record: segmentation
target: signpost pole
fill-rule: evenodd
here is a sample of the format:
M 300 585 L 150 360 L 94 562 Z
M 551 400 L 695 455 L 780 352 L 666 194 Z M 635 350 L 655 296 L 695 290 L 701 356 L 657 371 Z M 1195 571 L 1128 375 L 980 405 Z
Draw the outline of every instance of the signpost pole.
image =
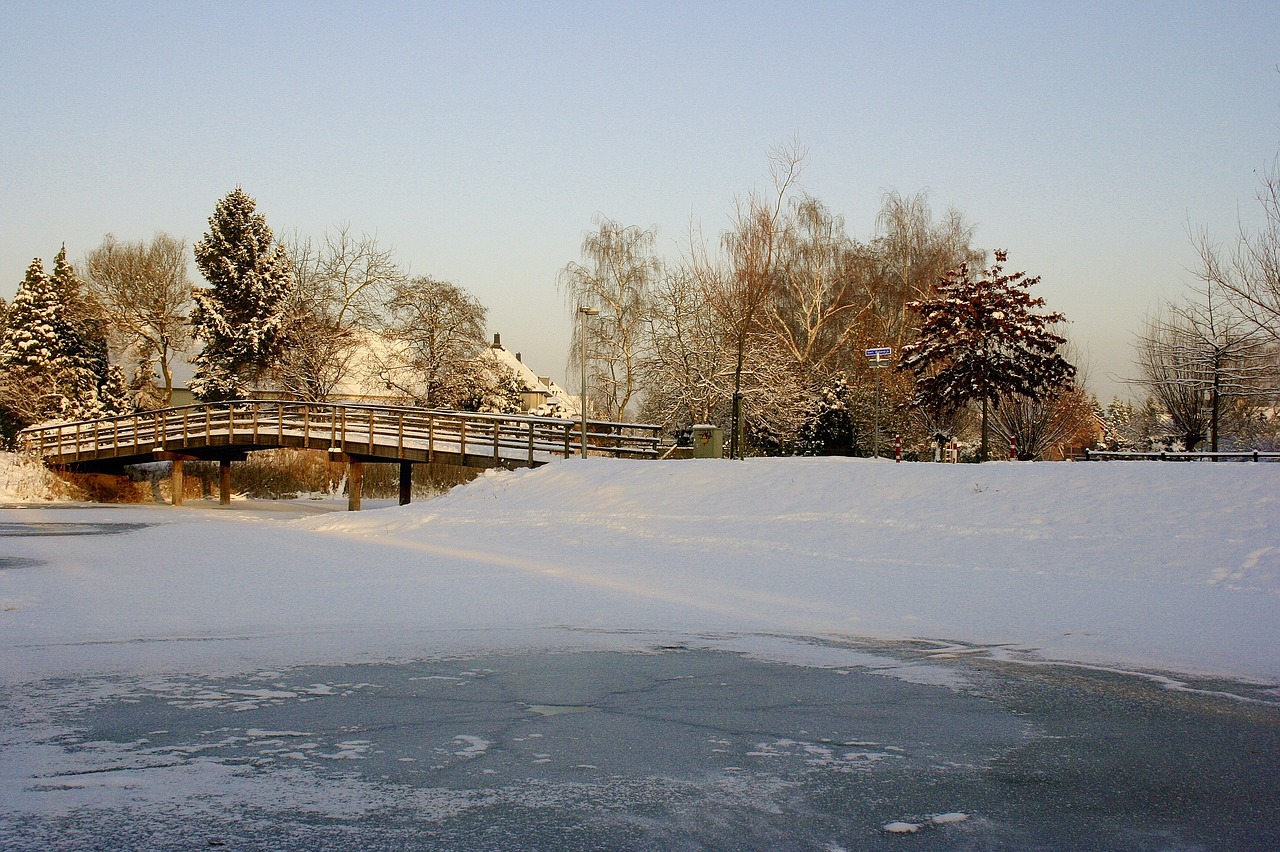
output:
M 865 354 L 869 359 L 871 368 L 876 370 L 875 379 L 874 427 L 873 434 L 873 457 L 878 458 L 880 422 L 881 392 L 881 382 L 879 369 L 887 365 L 887 359 L 892 353 L 892 347 L 878 347 L 865 350 Z
M 876 368 L 875 377 L 875 394 L 874 417 L 873 446 L 873 457 L 878 459 L 878 446 L 880 422 L 880 407 L 881 385 L 878 359 L 874 366 Z

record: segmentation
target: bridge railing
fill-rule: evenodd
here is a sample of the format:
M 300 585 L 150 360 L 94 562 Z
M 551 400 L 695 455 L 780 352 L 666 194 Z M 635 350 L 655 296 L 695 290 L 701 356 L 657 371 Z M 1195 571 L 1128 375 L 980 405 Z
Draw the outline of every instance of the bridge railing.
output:
M 368 456 L 405 457 L 413 453 L 433 457 L 436 452 L 493 458 L 494 463 L 535 463 L 581 453 L 581 422 L 556 418 L 464 412 L 353 403 L 310 403 L 267 400 L 241 400 L 190 405 L 97 420 L 46 424 L 22 430 L 21 437 L 26 445 L 51 463 L 67 463 L 222 445 L 273 446 L 303 445 Z M 588 420 L 587 427 L 588 454 L 635 458 L 658 457 L 659 426 Z

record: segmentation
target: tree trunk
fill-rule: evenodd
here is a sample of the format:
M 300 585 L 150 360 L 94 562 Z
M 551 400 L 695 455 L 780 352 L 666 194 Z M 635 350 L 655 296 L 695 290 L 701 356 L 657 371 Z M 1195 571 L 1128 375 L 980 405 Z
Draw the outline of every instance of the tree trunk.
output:
M 981 440 L 979 454 L 979 461 L 984 462 L 988 460 L 989 444 L 988 421 L 988 401 L 985 395 L 982 399 L 981 412 Z
M 168 363 L 167 353 L 162 352 L 160 359 L 160 366 L 164 384 L 164 405 L 167 407 L 172 404 L 173 382 L 172 371 Z
M 730 440 L 730 459 L 742 459 L 742 406 L 741 381 L 744 363 L 745 335 L 745 330 L 738 335 L 737 352 L 732 403 L 732 432 Z
M 1215 365 L 1215 370 L 1211 395 L 1211 406 L 1210 429 L 1210 451 L 1215 453 L 1219 450 L 1218 433 L 1220 406 L 1219 388 L 1220 384 L 1220 374 Z

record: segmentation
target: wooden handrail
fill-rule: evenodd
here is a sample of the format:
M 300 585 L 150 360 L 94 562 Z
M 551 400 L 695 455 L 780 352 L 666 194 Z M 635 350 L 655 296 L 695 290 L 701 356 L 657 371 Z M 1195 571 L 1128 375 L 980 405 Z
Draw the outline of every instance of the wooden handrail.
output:
M 138 457 L 159 448 L 175 452 L 224 444 L 253 448 L 285 445 L 287 438 L 300 439 L 305 447 L 326 442 L 333 449 L 361 448 L 370 455 L 404 457 L 411 449 L 434 458 L 437 451 L 473 456 L 477 439 L 489 445 L 478 452 L 495 463 L 531 464 L 557 456 L 574 454 L 581 448 L 572 439 L 579 423 L 558 418 L 349 403 L 311 403 L 274 400 L 235 400 L 182 406 L 119 417 L 34 426 L 20 432 L 20 440 L 44 458 L 61 463 L 87 462 L 118 457 Z M 588 450 L 619 457 L 657 458 L 660 426 L 588 420 Z

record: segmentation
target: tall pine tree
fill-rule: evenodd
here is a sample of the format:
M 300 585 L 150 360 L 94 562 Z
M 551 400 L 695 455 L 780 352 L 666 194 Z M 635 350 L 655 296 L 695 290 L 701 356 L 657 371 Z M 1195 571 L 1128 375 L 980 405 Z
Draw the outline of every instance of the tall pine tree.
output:
M 47 276 L 40 258 L 32 261 L 5 318 L 4 336 L 0 341 L 0 419 L 7 434 L 36 422 L 52 419 L 80 420 L 123 413 L 129 408 L 123 377 L 118 368 L 110 364 L 105 336 L 77 275 L 67 261 L 64 247 L 56 257 L 54 276 Z
M 953 411 L 974 400 L 982 403 L 982 439 L 980 459 L 988 458 L 988 405 L 998 406 L 1002 398 L 1017 394 L 1034 400 L 1071 383 L 1076 371 L 1057 351 L 1067 341 L 1052 331 L 1052 326 L 1065 320 L 1061 313 L 1036 313 L 1045 304 L 1043 299 L 1030 296 L 1027 289 L 1040 281 L 1039 277 L 1026 278 L 1024 272 L 1005 274 L 1002 267 L 1008 253 L 996 250 L 996 263 L 990 270 L 980 270 L 976 276 L 966 263 L 941 278 L 934 298 L 911 302 L 908 307 L 922 318 L 919 339 L 903 347 L 899 366 L 916 374 L 916 391 L 911 403 L 934 413 Z
M 277 361 L 284 343 L 283 331 L 292 276 L 285 247 L 276 243 L 264 216 L 255 212 L 256 202 L 239 186 L 217 203 L 213 217 L 209 218 L 210 230 L 194 247 L 197 266 L 211 286 L 196 292 L 192 323 L 196 336 L 204 345 L 194 360 L 197 369 L 190 389 L 203 401 L 241 398 Z
M 44 269 L 43 260 L 36 258 L 30 264 L 6 315 L 6 333 L 0 344 L 0 368 L 7 369 L 17 368 L 42 370 L 51 368 L 62 351 L 62 341 L 69 332 L 57 293 Z
M 76 377 L 76 415 L 85 419 L 126 413 L 130 409 L 129 394 L 123 373 L 110 359 L 105 322 L 101 306 L 88 292 L 84 283 L 66 257 L 65 243 L 56 256 L 50 284 L 61 304 L 66 321 L 66 335 L 62 344 L 62 354 L 67 360 Z

